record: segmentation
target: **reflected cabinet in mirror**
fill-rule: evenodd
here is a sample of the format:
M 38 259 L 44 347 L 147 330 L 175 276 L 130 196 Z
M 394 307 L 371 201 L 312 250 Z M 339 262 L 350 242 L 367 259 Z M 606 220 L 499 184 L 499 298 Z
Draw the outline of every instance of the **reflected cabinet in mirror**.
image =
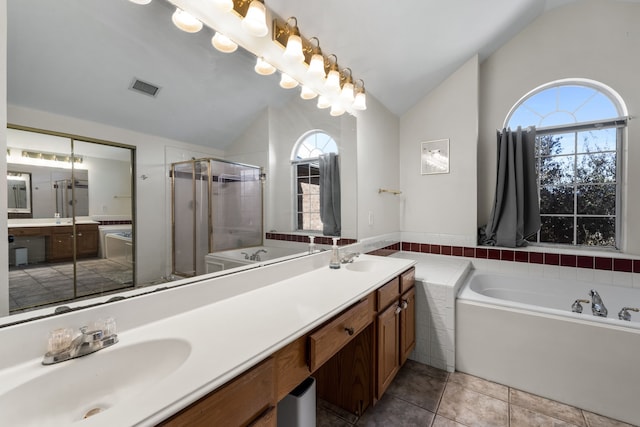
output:
M 133 218 L 132 195 L 132 149 L 15 129 L 7 129 L 8 170 L 21 170 L 20 179 L 13 180 L 29 189 L 29 214 L 16 218 L 10 208 L 8 221 L 9 247 L 9 294 L 10 312 L 15 313 L 53 304 L 57 304 L 132 287 L 135 283 L 134 266 L 134 246 L 131 226 Z M 8 186 L 18 186 L 9 180 Z

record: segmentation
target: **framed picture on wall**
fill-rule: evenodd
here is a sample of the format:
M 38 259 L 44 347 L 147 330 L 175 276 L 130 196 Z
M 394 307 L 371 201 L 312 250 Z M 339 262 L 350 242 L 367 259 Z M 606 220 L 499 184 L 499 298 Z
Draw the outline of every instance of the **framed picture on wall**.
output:
M 444 174 L 449 173 L 449 139 L 442 139 L 424 142 L 421 142 L 421 175 L 438 174 Z

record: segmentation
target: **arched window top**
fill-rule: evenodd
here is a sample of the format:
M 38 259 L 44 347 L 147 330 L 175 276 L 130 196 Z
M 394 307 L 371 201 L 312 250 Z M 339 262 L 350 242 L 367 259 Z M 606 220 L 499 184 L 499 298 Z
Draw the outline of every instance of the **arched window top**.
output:
M 583 79 L 567 79 L 553 82 L 540 86 L 527 94 L 516 103 L 507 116 L 504 126 L 511 128 L 533 126 L 542 128 L 613 119 L 627 115 L 626 107 L 621 98 L 613 89 L 599 82 Z
M 322 154 L 334 153 L 338 154 L 338 149 L 337 144 L 333 138 L 325 132 L 321 130 L 312 130 L 301 136 L 295 145 L 292 154 L 292 161 L 299 161 L 309 159 L 317 159 Z

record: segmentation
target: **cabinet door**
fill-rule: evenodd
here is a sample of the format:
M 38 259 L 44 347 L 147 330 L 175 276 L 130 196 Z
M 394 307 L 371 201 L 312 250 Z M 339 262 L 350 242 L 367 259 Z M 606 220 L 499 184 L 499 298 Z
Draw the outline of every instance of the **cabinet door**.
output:
M 400 319 L 399 314 L 401 310 L 396 302 L 390 306 L 377 317 L 377 385 L 376 396 L 379 400 L 395 376 L 399 368 L 399 331 Z
M 400 316 L 400 365 L 404 364 L 412 350 L 414 349 L 416 341 L 415 328 L 415 288 L 411 288 L 409 291 L 402 295 L 400 302 L 400 306 L 402 309 Z
M 98 230 L 97 225 L 91 226 L 78 225 L 76 231 L 76 243 L 78 256 L 85 257 L 96 257 L 98 250 Z
M 49 254 L 49 260 L 69 260 L 73 258 L 73 232 L 72 227 L 56 227 L 52 234 L 51 232 Z

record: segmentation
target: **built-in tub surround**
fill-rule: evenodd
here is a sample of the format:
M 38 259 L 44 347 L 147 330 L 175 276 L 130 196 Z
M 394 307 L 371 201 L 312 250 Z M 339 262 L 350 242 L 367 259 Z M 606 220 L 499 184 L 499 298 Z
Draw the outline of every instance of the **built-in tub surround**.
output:
M 381 258 L 362 255 L 355 262 L 368 261 L 374 269 L 356 270 L 344 268 L 333 270 L 328 268 L 329 252 L 324 252 L 222 277 L 207 279 L 140 297 L 128 299 L 0 329 L 0 338 L 5 342 L 0 360 L 0 403 L 12 391 L 27 381 L 36 379 L 65 364 L 41 366 L 48 331 L 62 327 L 74 327 L 90 319 L 112 317 L 117 318 L 120 344 L 69 363 L 79 364 L 115 353 L 121 354 L 125 348 L 174 340 L 188 342 L 189 350 L 187 358 L 142 393 L 122 399 L 106 410 L 83 421 L 83 425 L 154 425 L 223 384 L 353 304 L 412 265 L 414 261 Z
M 298 247 L 290 247 L 268 246 L 263 245 L 238 249 L 228 250 L 211 253 L 205 256 L 206 272 L 211 273 L 250 264 L 263 263 L 279 259 L 280 260 L 304 255 L 308 253 L 305 249 Z
M 456 368 L 461 371 L 572 405 L 636 425 L 640 420 L 640 408 L 637 403 L 640 380 L 640 371 L 637 367 L 640 349 L 640 316 L 636 316 L 636 323 L 617 319 L 619 308 L 640 303 L 640 290 L 579 281 L 532 278 L 475 271 L 466 282 L 456 301 Z M 576 298 L 590 299 L 589 289 L 596 289 L 609 308 L 609 318 L 593 316 L 589 304 L 585 304 L 583 313 L 572 313 L 571 306 Z

